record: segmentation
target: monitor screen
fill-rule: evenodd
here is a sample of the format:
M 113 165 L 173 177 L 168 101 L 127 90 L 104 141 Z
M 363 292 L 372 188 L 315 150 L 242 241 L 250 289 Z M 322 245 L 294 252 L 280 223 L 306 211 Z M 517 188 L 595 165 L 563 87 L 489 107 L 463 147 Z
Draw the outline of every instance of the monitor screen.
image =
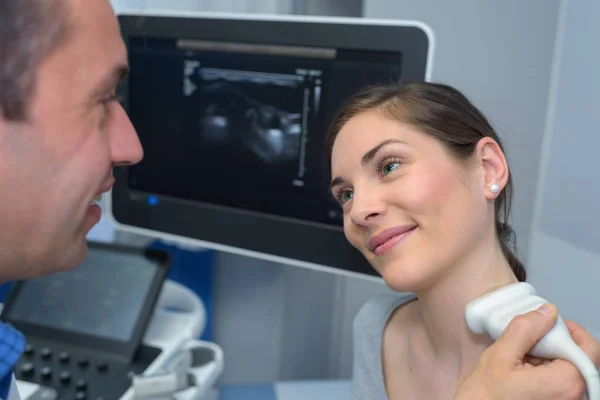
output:
M 367 85 L 399 82 L 409 79 L 426 79 L 430 48 L 428 32 L 417 24 L 380 24 L 347 19 L 332 22 L 317 18 L 283 18 L 263 19 L 190 16 L 127 16 L 119 17 L 128 52 L 131 72 L 120 90 L 128 113 L 144 147 L 144 160 L 136 166 L 119 169 L 110 207 L 115 221 L 124 227 L 149 233 L 190 240 L 209 247 L 293 264 L 351 273 L 375 275 L 362 256 L 345 241 L 342 229 L 342 210 L 329 192 L 330 179 L 324 153 L 325 136 L 333 117 L 344 100 L 354 92 Z
M 324 139 L 327 123 L 346 96 L 363 84 L 384 81 L 396 81 L 400 78 L 401 54 L 392 52 L 352 51 L 318 48 L 311 49 L 292 46 L 254 45 L 145 37 L 130 39 L 129 115 L 144 145 L 145 159 L 130 170 L 129 188 L 134 191 L 167 196 L 254 212 L 341 227 L 342 213 L 329 191 L 329 178 L 323 160 Z

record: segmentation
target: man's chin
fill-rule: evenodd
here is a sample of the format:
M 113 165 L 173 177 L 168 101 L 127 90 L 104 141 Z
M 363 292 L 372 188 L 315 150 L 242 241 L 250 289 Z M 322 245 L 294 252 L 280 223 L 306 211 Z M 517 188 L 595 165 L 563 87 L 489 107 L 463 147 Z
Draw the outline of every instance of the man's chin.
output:
M 68 249 L 66 249 L 61 256 L 56 257 L 56 262 L 53 268 L 55 271 L 47 271 L 51 273 L 54 272 L 66 272 L 71 271 L 76 269 L 83 264 L 86 258 L 88 253 L 88 248 L 87 241 L 85 239 L 72 244 Z

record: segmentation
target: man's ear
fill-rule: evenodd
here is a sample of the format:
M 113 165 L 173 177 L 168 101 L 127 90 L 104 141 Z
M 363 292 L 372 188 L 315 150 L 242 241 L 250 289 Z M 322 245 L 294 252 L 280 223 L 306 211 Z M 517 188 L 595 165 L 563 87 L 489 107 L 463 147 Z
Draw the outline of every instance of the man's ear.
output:
M 505 188 L 509 175 L 509 167 L 504 153 L 497 142 L 493 139 L 489 137 L 485 137 L 480 140 L 476 147 L 476 156 L 483 170 L 483 175 L 484 179 L 482 183 L 485 195 L 489 199 L 495 199 L 501 191 Z

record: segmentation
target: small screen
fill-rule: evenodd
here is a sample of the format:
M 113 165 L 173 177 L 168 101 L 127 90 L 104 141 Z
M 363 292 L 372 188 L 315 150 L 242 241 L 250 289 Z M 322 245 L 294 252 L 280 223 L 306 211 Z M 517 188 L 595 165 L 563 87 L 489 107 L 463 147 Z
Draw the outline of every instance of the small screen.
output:
M 324 160 L 325 136 L 332 118 L 344 99 L 358 89 L 370 84 L 397 82 L 401 74 L 401 57 L 399 53 L 187 40 L 156 39 L 146 37 L 129 39 L 129 52 L 131 71 L 127 91 L 128 113 L 139 135 L 145 151 L 144 161 L 130 169 L 129 188 L 134 191 L 302 220 L 339 227 L 342 223 L 342 211 L 329 192 L 329 177 Z
M 90 247 L 88 256 L 83 265 L 74 271 L 57 273 L 25 282 L 14 301 L 7 317 L 11 321 L 27 323 L 68 332 L 99 337 L 124 342 L 130 341 L 159 267 L 150 260 L 141 255 L 102 251 Z

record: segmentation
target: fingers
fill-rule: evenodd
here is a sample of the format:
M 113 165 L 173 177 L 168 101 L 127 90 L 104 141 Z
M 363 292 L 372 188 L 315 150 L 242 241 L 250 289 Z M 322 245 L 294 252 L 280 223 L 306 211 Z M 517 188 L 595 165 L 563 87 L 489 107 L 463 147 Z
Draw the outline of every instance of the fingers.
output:
M 600 344 L 585 329 L 578 324 L 569 320 L 565 320 L 565 324 L 566 324 L 573 339 L 577 344 L 590 358 L 596 367 L 600 369 Z
M 564 320 L 564 321 L 567 326 L 572 337 L 576 340 L 575 336 L 580 334 L 581 331 L 586 331 L 583 327 L 576 323 L 572 321 L 565 319 Z
M 532 368 L 531 374 L 528 374 L 527 378 L 536 382 L 539 386 L 539 388 L 543 388 L 547 398 L 568 399 L 581 399 L 585 391 L 586 387 L 585 381 L 575 366 L 571 363 L 567 361 L 559 359 L 555 359 L 547 362 L 538 367 Z
M 525 364 L 512 370 L 515 371 L 510 375 L 505 377 L 499 388 L 504 388 L 506 392 L 501 396 L 493 397 L 496 398 L 511 399 L 580 400 L 585 390 L 585 383 L 582 377 L 571 363 L 560 359 L 541 361 L 541 358 L 536 360 L 542 364 L 536 366 Z M 480 397 L 477 399 L 482 399 L 485 397 Z
M 551 304 L 545 304 L 537 310 L 532 311 L 522 315 L 517 316 L 510 322 L 497 342 L 497 348 L 502 350 L 498 352 L 504 357 L 507 357 L 520 362 L 529 351 L 555 324 L 558 314 L 555 306 Z
M 553 360 L 549 359 L 536 357 L 528 355 L 526 355 L 523 360 L 523 362 L 527 365 L 534 366 L 546 365 L 548 364 Z

